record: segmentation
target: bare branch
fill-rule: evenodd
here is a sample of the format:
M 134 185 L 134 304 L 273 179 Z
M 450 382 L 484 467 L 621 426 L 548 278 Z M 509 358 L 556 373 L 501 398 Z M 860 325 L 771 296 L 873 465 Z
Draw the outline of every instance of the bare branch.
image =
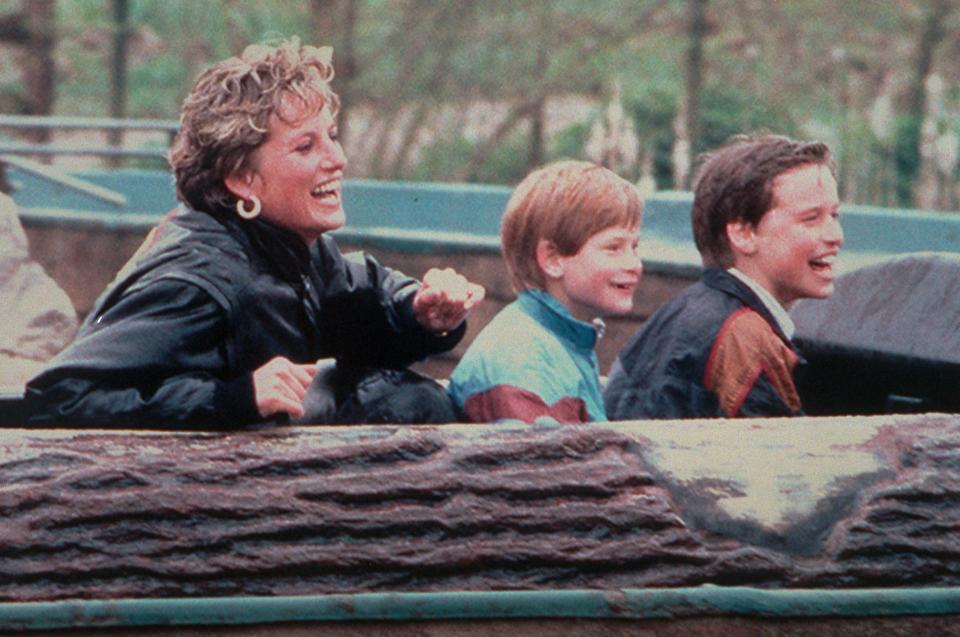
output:
M 0 41 L 17 44 L 24 44 L 28 42 L 30 38 L 30 34 L 26 26 L 24 16 L 19 13 L 8 14 L 0 15 Z

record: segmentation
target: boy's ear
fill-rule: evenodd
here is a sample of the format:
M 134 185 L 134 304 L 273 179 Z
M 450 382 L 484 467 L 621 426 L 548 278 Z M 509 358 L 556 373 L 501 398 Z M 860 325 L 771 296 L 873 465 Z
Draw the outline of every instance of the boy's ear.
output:
M 740 220 L 729 222 L 726 226 L 726 235 L 731 248 L 736 254 L 751 255 L 757 251 L 755 226 L 746 221 Z
M 552 241 L 545 239 L 540 239 L 537 244 L 536 255 L 538 266 L 548 278 L 555 279 L 562 278 L 564 273 L 564 261 L 556 246 Z

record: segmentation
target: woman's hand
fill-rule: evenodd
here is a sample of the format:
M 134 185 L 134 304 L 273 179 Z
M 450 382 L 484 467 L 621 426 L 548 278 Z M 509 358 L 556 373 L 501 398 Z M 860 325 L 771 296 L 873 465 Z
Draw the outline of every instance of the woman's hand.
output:
M 316 364 L 296 364 L 284 357 L 277 356 L 253 372 L 253 379 L 256 405 L 261 417 L 266 418 L 278 413 L 286 413 L 296 419 L 304 415 L 303 401 L 316 371 Z
M 441 333 L 454 330 L 466 319 L 469 314 L 484 298 L 485 291 L 482 286 L 470 282 L 451 268 L 440 269 L 432 268 L 423 277 L 420 288 L 414 297 L 413 306 L 417 321 L 430 332 Z

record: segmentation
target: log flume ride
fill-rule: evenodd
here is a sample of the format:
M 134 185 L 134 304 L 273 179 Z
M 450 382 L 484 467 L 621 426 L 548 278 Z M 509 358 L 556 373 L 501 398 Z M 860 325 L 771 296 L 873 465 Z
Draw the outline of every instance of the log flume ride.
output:
M 243 431 L 197 432 L 36 429 L 24 429 L 15 391 L 0 405 L 0 634 L 154 635 L 171 634 L 492 635 L 496 634 L 663 635 L 944 635 L 960 633 L 960 418 L 960 264 L 953 241 L 960 225 L 942 216 L 866 210 L 845 217 L 850 259 L 832 300 L 792 308 L 809 373 L 800 387 L 811 416 L 806 418 L 599 423 L 586 426 L 485 425 L 289 427 Z M 450 262 L 492 290 L 491 316 L 511 293 L 491 239 L 505 194 L 498 189 L 358 183 L 345 190 L 356 227 L 347 229 L 342 242 L 382 251 L 382 259 L 413 272 L 434 260 Z M 89 275 L 79 275 L 62 259 L 104 243 L 133 251 L 152 218 L 38 205 L 26 195 L 18 199 L 31 243 L 82 310 Z M 651 253 L 636 315 L 612 327 L 612 344 L 697 275 L 686 233 L 688 198 L 670 193 L 650 202 L 644 224 Z M 437 214 L 427 233 L 415 230 L 426 210 L 478 210 L 472 230 L 445 229 Z M 389 201 L 406 227 L 384 229 L 374 215 L 364 222 L 364 200 L 371 210 Z M 908 235 L 941 254 L 914 254 L 916 245 L 897 245 Z M 429 371 L 443 376 L 456 361 L 456 353 Z M 890 229 L 892 223 L 915 223 L 911 232 Z

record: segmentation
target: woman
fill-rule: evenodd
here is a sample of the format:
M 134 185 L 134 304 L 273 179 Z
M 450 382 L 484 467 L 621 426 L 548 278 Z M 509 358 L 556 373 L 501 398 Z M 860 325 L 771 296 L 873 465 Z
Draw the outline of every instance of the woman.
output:
M 448 400 L 440 387 L 400 368 L 424 356 L 451 349 L 463 335 L 465 317 L 483 297 L 483 289 L 450 270 L 429 270 L 421 283 L 383 267 L 368 255 L 343 256 L 327 233 L 345 224 L 340 192 L 346 159 L 337 138 L 338 97 L 331 91 L 330 50 L 304 46 L 293 38 L 274 47 L 250 46 L 241 57 L 219 62 L 201 75 L 184 104 L 180 129 L 169 157 L 181 206 L 167 215 L 100 298 L 73 343 L 27 386 L 27 399 L 35 426 L 78 425 L 134 427 L 198 427 L 243 425 L 270 418 L 304 418 L 304 401 L 321 357 L 338 358 L 336 380 L 326 388 L 336 394 L 315 420 L 403 420 L 403 405 L 418 406 L 410 420 L 452 419 Z

